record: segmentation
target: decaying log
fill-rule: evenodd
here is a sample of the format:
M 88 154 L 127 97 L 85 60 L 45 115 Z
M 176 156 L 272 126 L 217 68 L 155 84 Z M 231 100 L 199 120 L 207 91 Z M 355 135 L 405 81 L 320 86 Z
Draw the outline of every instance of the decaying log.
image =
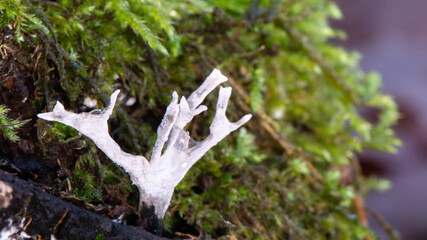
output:
M 64 239 L 95 239 L 98 235 L 102 239 L 146 239 L 152 240 L 165 239 L 154 235 L 142 229 L 131 226 L 123 225 L 116 223 L 109 219 L 78 207 L 43 191 L 42 189 L 1 170 L 0 171 L 0 239 L 32 239 Z

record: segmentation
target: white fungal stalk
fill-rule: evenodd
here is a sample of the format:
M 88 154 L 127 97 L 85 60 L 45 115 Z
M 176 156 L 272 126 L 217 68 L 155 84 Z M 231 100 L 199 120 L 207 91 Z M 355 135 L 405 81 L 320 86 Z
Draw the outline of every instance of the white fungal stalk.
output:
M 140 194 L 140 203 L 154 207 L 155 214 L 159 219 L 163 218 L 171 199 L 175 187 L 183 178 L 189 169 L 211 148 L 233 131 L 237 129 L 250 120 L 251 114 L 246 115 L 237 122 L 231 123 L 225 115 L 227 106 L 231 93 L 231 87 L 220 87 L 216 113 L 210 128 L 210 134 L 202 142 L 190 147 L 189 142 L 190 138 L 189 133 L 183 129 L 195 116 L 208 109 L 205 105 L 200 105 L 207 95 L 223 82 L 228 80 L 219 70 L 214 69 L 201 86 L 187 98 L 183 97 L 178 103 L 178 94 L 173 92 L 171 101 L 157 131 L 158 136 L 149 162 L 145 157 L 132 155 L 122 151 L 120 147 L 109 135 L 107 121 L 112 113 L 119 91 L 115 91 L 111 96 L 109 105 L 98 114 L 84 113 L 77 114 L 65 110 L 61 103 L 57 102 L 52 112 L 38 114 L 38 117 L 50 121 L 57 121 L 72 127 L 88 137 L 114 162 L 125 169 L 129 174 L 134 184 L 138 187 Z

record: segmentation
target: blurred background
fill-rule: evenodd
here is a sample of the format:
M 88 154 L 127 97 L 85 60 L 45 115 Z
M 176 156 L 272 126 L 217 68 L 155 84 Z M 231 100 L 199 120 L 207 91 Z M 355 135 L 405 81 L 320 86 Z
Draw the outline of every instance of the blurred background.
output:
M 402 140 L 403 144 L 398 150 L 398 154 L 394 155 L 374 152 L 367 152 L 360 156 L 361 164 L 365 174 L 373 174 L 390 180 L 392 184 L 391 189 L 385 192 L 371 192 L 366 199 L 366 206 L 378 213 L 395 228 L 400 232 L 402 239 L 427 239 L 427 129 L 423 129 L 427 124 L 427 0 L 408 0 L 404 1 L 392 0 L 356 0 L 352 1 L 340 0 L 335 0 L 342 10 L 344 18 L 333 23 L 335 27 L 344 30 L 349 38 L 339 44 L 350 50 L 354 50 L 360 52 L 362 56 L 361 67 L 366 71 L 374 70 L 379 72 L 383 79 L 383 86 L 382 91 L 393 96 L 398 103 L 401 114 L 401 119 L 396 127 L 397 136 Z M 383 239 L 388 239 L 384 231 L 372 217 L 369 220 L 370 227 Z

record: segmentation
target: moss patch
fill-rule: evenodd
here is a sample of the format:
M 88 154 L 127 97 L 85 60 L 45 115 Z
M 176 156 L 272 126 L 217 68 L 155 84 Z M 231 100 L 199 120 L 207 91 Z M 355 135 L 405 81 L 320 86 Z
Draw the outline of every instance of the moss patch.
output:
M 33 179 L 43 183 L 50 192 L 57 195 L 73 193 L 87 202 L 104 206 L 103 214 L 116 218 L 122 212 L 134 213 L 137 195 L 122 170 L 109 166 L 110 162 L 89 140 L 66 128 L 37 120 L 36 113 L 51 109 L 58 99 L 69 109 L 76 112 L 93 110 L 83 104 L 86 97 L 96 100 L 99 108 L 103 107 L 114 88 L 122 89 L 124 100 L 118 104 L 110 123 L 111 134 L 127 152 L 148 156 L 155 140 L 155 132 L 171 96 L 171 89 L 185 96 L 198 86 L 215 66 L 228 76 L 234 91 L 228 114 L 233 121 L 251 111 L 255 117 L 246 127 L 219 144 L 194 166 L 177 188 L 164 223 L 170 237 L 186 233 L 207 238 L 270 239 L 354 239 L 375 238 L 371 231 L 361 224 L 355 199 L 363 197 L 375 182 L 360 175 L 356 154 L 368 148 L 392 152 L 399 143 L 391 128 L 398 117 L 396 105 L 392 98 L 379 92 L 381 81 L 379 75 L 360 71 L 358 54 L 329 44 L 328 39 L 344 37 L 344 33 L 331 28 L 327 20 L 341 17 L 336 5 L 326 0 L 280 1 L 164 1 L 102 0 L 80 1 L 61 0 L 56 2 L 7 0 L 0 2 L 1 66 L 1 104 L 10 109 L 10 118 L 31 119 L 18 133 L 25 145 L 0 138 L 1 155 L 36 156 L 46 167 L 44 177 Z M 206 112 L 199 118 L 195 118 L 188 130 L 196 140 L 207 135 L 211 116 Z M 359 112 L 364 108 L 375 109 L 378 115 L 375 121 L 368 121 Z M 214 109 L 216 96 L 209 96 L 205 104 Z M 125 103 L 128 98 L 136 98 L 135 104 L 126 107 Z

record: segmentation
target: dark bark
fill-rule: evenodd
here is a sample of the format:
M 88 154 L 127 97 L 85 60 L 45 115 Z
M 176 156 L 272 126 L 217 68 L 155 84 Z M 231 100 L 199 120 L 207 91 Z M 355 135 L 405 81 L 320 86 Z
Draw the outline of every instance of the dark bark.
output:
M 155 207 L 153 206 L 149 206 L 146 204 L 141 204 L 143 205 L 140 210 L 140 216 L 139 221 L 141 221 L 140 225 L 146 230 L 158 236 L 160 236 L 162 233 L 164 227 L 162 219 L 159 219 L 155 213 Z
M 9 173 L 0 170 L 0 229 L 4 229 L 8 224 L 10 218 L 15 223 L 20 223 L 25 218 L 23 226 L 26 226 L 25 232 L 30 235 L 38 235 L 45 239 L 49 239 L 52 234 L 58 239 L 94 239 L 99 236 L 103 239 L 149 239 L 155 240 L 164 238 L 152 235 L 144 230 L 133 227 L 112 222 L 110 219 L 100 216 L 92 212 L 85 210 L 51 195 L 30 183 L 20 179 Z

